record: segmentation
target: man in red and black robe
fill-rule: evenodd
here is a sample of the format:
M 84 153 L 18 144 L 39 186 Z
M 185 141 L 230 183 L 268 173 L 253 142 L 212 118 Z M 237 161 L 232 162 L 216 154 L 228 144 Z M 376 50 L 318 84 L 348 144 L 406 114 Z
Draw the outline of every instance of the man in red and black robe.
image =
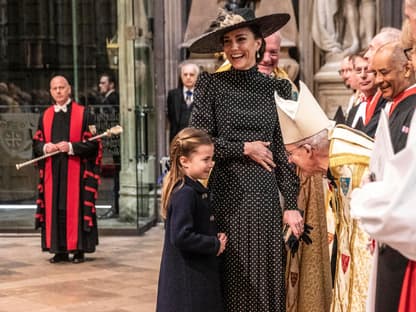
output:
M 74 254 L 72 261 L 76 263 L 84 262 L 84 252 L 94 252 L 98 241 L 95 203 L 99 181 L 99 171 L 102 153 L 101 142 L 97 140 L 88 141 L 94 134 L 93 119 L 85 108 L 70 99 L 71 88 L 67 80 L 62 76 L 55 76 L 50 83 L 50 92 L 55 104 L 46 109 L 40 117 L 38 129 L 33 139 L 33 152 L 36 157 L 49 153 L 58 152 L 56 155 L 46 158 L 38 163 L 40 178 L 38 189 L 38 195 L 36 217 L 36 228 L 41 228 L 42 240 L 42 250 L 54 253 L 54 257 L 50 259 L 50 263 L 69 261 L 69 252 Z

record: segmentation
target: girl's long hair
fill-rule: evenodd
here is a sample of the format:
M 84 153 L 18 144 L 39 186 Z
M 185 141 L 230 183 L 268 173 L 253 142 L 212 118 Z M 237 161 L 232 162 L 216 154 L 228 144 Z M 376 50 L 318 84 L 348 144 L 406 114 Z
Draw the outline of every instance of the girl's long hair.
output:
M 179 182 L 181 182 L 179 188 L 183 186 L 185 174 L 181 165 L 180 160 L 181 156 L 189 157 L 200 145 L 210 145 L 213 143 L 209 135 L 205 131 L 194 128 L 183 128 L 173 139 L 170 146 L 170 169 L 164 178 L 162 187 L 161 204 L 161 215 L 163 219 L 166 219 L 171 196 L 175 186 Z

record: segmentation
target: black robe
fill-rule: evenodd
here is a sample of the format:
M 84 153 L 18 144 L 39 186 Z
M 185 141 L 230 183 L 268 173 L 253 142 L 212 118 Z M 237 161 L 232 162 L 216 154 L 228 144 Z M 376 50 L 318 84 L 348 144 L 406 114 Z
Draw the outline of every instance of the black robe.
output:
M 382 97 L 380 97 L 377 102 L 375 110 L 373 114 L 368 122 L 365 126 L 363 130 L 366 134 L 372 138 L 374 138 L 380 117 L 381 112 L 382 110 L 385 106 L 388 101 Z
M 72 101 L 68 106 L 68 113 L 61 112 L 55 113 L 53 106 L 46 109 L 40 117 L 38 129 L 33 140 L 33 152 L 36 157 L 43 155 L 43 147 L 47 142 L 57 143 L 61 141 L 68 141 L 72 144 L 74 155 L 70 156 L 66 153 L 61 153 L 38 162 L 40 177 L 38 188 L 38 195 L 36 217 L 36 228 L 42 228 L 42 249 L 53 253 L 82 251 L 87 252 L 94 252 L 98 241 L 98 235 L 95 208 L 99 178 L 99 169 L 101 158 L 101 141 L 87 141 L 92 135 L 89 128 L 92 119 L 84 107 Z
M 379 252 L 376 294 L 376 302 L 375 311 L 380 312 L 384 312 L 397 311 L 399 303 L 401 290 L 405 271 L 408 261 L 409 260 L 394 249 L 388 246 L 382 246 Z M 394 101 L 398 103 L 396 107 L 393 106 L 393 111 L 390 115 L 389 120 L 389 125 L 394 153 L 401 151 L 406 145 L 410 124 L 416 105 L 416 90 L 414 94 L 410 94 L 402 100 Z

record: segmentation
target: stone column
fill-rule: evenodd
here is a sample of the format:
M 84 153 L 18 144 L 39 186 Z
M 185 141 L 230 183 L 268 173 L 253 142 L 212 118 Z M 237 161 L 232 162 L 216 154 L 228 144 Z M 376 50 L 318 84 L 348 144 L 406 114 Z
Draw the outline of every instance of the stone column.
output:
M 156 72 L 155 76 L 156 84 L 156 102 L 159 109 L 159 120 L 160 124 L 158 136 L 159 144 L 158 142 L 159 152 L 158 159 L 163 156 L 166 156 L 168 152 L 169 137 L 168 130 L 169 128 L 166 119 L 166 113 L 167 109 L 166 104 L 168 90 L 178 87 L 178 81 L 179 77 L 178 66 L 181 60 L 181 45 L 183 41 L 183 35 L 185 31 L 185 5 L 183 0 L 157 0 L 155 3 L 155 12 L 158 12 L 164 20 L 160 20 L 159 25 L 156 20 L 157 18 L 155 15 L 155 66 Z M 163 37 L 163 42 L 156 42 Z M 160 6 L 156 6 L 157 2 L 161 2 Z
M 157 159 L 158 159 L 166 154 L 167 142 L 166 125 L 166 76 L 167 76 L 166 72 L 167 68 L 164 61 L 168 59 L 166 52 L 166 42 L 165 38 L 170 36 L 165 30 L 165 7 L 164 0 L 154 0 L 154 10 L 155 14 L 154 19 L 154 32 L 153 36 L 154 40 L 154 69 L 155 73 L 154 77 L 155 85 L 155 103 L 157 118 L 157 124 L 161 126 L 157 126 Z
M 314 66 L 316 58 L 315 53 L 315 49 L 313 41 L 311 34 L 312 16 L 311 14 L 313 5 L 313 1 L 309 0 L 299 0 L 299 16 L 302 18 L 299 18 L 299 41 L 298 46 L 300 57 L 299 61 L 301 70 L 300 75 L 300 79 L 307 85 L 310 90 L 314 90 Z
M 131 32 L 134 31 L 133 22 L 133 6 L 131 0 L 118 0 L 118 25 L 119 59 L 119 79 L 120 101 L 120 122 L 124 131 L 120 138 L 121 156 L 120 189 L 120 210 L 119 214 L 122 221 L 134 221 L 137 217 L 137 198 L 136 163 L 135 158 L 136 144 L 135 135 L 136 131 L 135 114 L 135 75 L 134 56 L 134 41 L 130 38 L 134 37 Z
M 402 24 L 403 20 L 403 9 L 402 7 L 403 1 L 395 0 L 379 0 L 379 28 L 386 27 L 395 27 L 401 29 Z

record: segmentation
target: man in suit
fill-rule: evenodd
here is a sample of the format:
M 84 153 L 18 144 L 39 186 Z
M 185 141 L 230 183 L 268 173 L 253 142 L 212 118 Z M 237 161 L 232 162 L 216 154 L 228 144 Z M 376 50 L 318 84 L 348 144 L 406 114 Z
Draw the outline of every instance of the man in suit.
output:
M 103 116 L 106 116 L 106 122 L 104 123 L 107 128 L 114 125 L 119 123 L 119 95 L 116 91 L 116 86 L 115 77 L 110 73 L 104 73 L 100 75 L 99 82 L 99 91 L 102 98 L 101 103 L 103 106 L 102 110 Z M 119 176 L 121 168 L 120 161 L 120 139 L 117 137 L 112 139 L 114 144 L 110 144 L 113 161 L 113 165 L 109 166 L 114 168 L 113 179 L 114 177 L 113 192 L 113 201 L 111 209 L 99 217 L 103 219 L 119 217 L 119 191 L 120 187 Z M 107 129 L 98 129 L 101 131 L 105 131 Z
M 196 64 L 187 62 L 180 65 L 180 74 L 182 87 L 177 88 L 169 91 L 167 100 L 168 118 L 170 125 L 170 143 L 173 138 L 179 131 L 188 126 L 188 124 L 192 109 L 194 88 L 199 74 L 199 68 Z
M 100 77 L 99 82 L 99 90 L 102 97 L 102 104 L 105 105 L 112 105 L 116 107 L 114 108 L 118 111 L 119 100 L 119 96 L 115 89 L 115 79 L 112 74 L 107 73 L 103 73 Z

